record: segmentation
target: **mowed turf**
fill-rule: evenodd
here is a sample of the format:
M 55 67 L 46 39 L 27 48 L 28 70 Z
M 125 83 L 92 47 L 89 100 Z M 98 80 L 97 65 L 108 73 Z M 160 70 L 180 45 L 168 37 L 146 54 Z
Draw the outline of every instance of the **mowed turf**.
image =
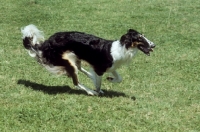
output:
M 148 131 L 176 131 L 195 132 L 200 131 L 200 58 L 200 17 L 199 13 L 200 9 L 200 1 L 188 0 L 124 0 L 76 0 L 22 0 L 18 1 L 14 0 L 3 0 L 0 5 L 0 103 L 0 131 L 11 132 L 54 131 L 58 132 L 65 131 L 93 131 L 123 132 Z M 145 34 L 145 36 L 157 45 L 151 56 L 147 56 L 140 52 L 136 55 L 130 63 L 121 67 L 118 71 L 124 79 L 121 83 L 113 84 L 108 82 L 105 78 L 107 74 L 103 76 L 102 88 L 105 93 L 103 96 L 89 96 L 83 91 L 75 89 L 70 78 L 63 76 L 58 77 L 49 73 L 28 55 L 22 44 L 20 28 L 29 24 L 35 24 L 39 29 L 44 31 L 46 38 L 58 31 L 79 31 L 89 33 L 103 38 L 116 40 L 120 38 L 129 28 L 133 28 Z M 94 89 L 91 81 L 83 74 L 79 73 L 80 81 L 87 86 Z M 84 64 L 84 68 L 88 69 L 88 65 Z

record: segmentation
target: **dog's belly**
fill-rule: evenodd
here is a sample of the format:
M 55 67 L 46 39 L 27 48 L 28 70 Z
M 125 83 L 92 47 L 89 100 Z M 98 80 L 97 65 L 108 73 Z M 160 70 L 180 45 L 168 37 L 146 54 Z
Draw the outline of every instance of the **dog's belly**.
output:
M 66 71 L 64 66 L 53 66 L 43 65 L 49 72 L 57 75 L 68 75 L 68 73 Z

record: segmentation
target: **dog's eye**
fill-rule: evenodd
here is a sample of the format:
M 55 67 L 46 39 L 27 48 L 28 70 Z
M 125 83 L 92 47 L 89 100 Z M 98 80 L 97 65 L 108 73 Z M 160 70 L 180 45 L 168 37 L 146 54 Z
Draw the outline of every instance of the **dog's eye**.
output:
M 138 37 L 138 38 L 142 38 L 143 36 L 141 33 Z
M 145 35 L 143 34 L 139 34 L 138 37 L 141 38 L 145 37 Z
M 139 41 L 142 41 L 143 40 L 143 36 L 141 35 L 139 35 L 138 38 Z

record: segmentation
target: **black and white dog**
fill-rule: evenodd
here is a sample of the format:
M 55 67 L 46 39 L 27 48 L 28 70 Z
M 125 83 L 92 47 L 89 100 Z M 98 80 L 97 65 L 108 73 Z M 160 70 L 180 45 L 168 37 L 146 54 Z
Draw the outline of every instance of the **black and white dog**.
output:
M 74 31 L 70 32 L 60 32 L 56 33 L 46 40 L 44 40 L 43 32 L 41 31 L 35 26 L 31 24 L 21 29 L 23 42 L 24 47 L 29 51 L 29 55 L 34 58 L 43 66 L 49 71 L 56 74 L 63 74 L 72 77 L 73 83 L 77 88 L 84 90 L 90 95 L 97 95 L 104 92 L 101 89 L 101 85 L 102 75 L 106 72 L 112 73 L 113 77 L 106 78 L 111 82 L 120 82 L 123 80 L 120 76 L 116 71 L 116 69 L 125 63 L 130 61 L 133 56 L 137 53 L 138 49 L 147 55 L 150 55 L 150 52 L 156 45 L 141 34 L 135 30 L 131 29 L 118 40 L 115 41 L 103 39 L 92 35 L 81 32 Z M 80 83 L 77 76 L 79 70 L 85 74 L 93 80 L 96 90 L 92 90 L 86 87 Z M 90 72 L 81 67 L 81 62 L 82 60 L 87 62 L 91 66 L 91 70 Z

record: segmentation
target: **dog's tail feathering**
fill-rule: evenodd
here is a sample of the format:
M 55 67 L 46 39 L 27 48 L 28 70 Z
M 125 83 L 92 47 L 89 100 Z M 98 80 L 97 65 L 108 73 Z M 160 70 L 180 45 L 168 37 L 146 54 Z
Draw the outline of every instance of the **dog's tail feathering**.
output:
M 44 36 L 43 32 L 38 29 L 35 25 L 31 24 L 23 28 L 21 28 L 21 32 L 23 36 L 22 35 L 23 43 L 24 47 L 29 51 L 29 55 L 32 57 L 35 57 L 37 53 L 37 48 L 35 47 L 37 47 L 44 42 Z

